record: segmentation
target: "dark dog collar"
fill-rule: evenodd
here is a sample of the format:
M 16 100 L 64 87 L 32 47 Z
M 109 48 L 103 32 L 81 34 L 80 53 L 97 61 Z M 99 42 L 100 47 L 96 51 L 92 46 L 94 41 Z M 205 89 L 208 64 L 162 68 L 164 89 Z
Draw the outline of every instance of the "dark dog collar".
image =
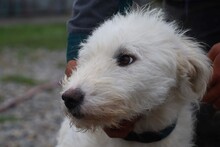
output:
M 133 131 L 129 133 L 127 137 L 124 138 L 125 140 L 130 141 L 134 141 L 144 143 L 150 143 L 159 141 L 165 138 L 171 134 L 171 133 L 174 129 L 176 125 L 176 120 L 175 122 L 164 129 L 158 132 L 144 132 L 139 134 L 134 132 Z

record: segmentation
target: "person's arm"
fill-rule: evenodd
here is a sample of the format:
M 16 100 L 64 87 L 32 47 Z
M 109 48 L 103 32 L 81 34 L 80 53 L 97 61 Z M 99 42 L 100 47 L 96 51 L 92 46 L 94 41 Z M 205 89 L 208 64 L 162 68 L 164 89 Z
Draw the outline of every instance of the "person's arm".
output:
M 78 57 L 78 55 L 79 45 L 82 40 L 86 39 L 89 34 L 101 23 L 106 19 L 111 17 L 112 15 L 117 13 L 120 9 L 121 11 L 128 2 L 129 4 L 131 0 L 104 0 L 106 1 L 100 0 L 76 0 L 74 4 L 73 3 L 73 8 L 72 13 L 73 11 L 72 17 L 68 22 L 68 35 L 67 56 L 67 61 L 69 61 Z
M 118 0 L 113 0 L 110 2 L 109 0 L 105 1 L 101 0 L 76 0 L 74 4 L 73 3 L 72 17 L 68 22 L 68 34 L 67 55 L 67 61 L 69 61 L 77 58 L 78 56 L 79 45 L 83 40 L 87 38 L 87 37 L 95 27 L 105 19 L 109 17 L 114 14 L 117 10 L 118 2 Z

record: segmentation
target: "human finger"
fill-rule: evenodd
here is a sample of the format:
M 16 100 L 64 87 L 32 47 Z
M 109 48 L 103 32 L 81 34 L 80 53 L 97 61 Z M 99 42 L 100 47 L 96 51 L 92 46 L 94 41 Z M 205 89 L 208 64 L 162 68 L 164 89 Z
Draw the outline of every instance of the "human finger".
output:
M 72 73 L 72 71 L 76 68 L 77 62 L 76 64 L 76 60 L 72 60 L 68 61 L 68 62 L 66 66 L 65 73 L 67 77 L 70 77 Z

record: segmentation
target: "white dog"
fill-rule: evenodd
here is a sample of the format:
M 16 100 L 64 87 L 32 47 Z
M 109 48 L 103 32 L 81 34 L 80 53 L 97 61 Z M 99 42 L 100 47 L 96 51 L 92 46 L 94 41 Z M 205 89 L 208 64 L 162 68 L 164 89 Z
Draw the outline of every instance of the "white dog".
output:
M 64 79 L 62 96 L 65 106 L 64 108 L 69 118 L 65 119 L 60 130 L 58 140 L 58 147 L 189 147 L 193 146 L 192 140 L 194 133 L 194 118 L 192 104 L 198 105 L 200 99 L 206 91 L 207 83 L 211 74 L 211 67 L 208 59 L 201 49 L 200 45 L 190 38 L 185 36 L 183 31 L 178 30 L 174 23 L 169 23 L 164 20 L 163 14 L 160 10 L 155 9 L 151 10 L 137 10 L 129 12 L 125 15 L 117 14 L 112 19 L 108 20 L 93 32 L 93 33 L 82 46 L 79 55 L 77 70 L 68 78 Z M 101 128 L 106 127 L 120 127 L 121 120 L 131 120 L 138 117 L 141 117 L 135 124 L 134 129 L 126 138 L 122 139 L 118 138 L 116 139 L 108 137 Z

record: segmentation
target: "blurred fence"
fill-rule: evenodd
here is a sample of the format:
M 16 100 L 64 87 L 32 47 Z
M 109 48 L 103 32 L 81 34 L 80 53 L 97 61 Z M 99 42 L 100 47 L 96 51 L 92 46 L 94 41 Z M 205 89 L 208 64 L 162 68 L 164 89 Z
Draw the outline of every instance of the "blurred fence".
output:
M 58 15 L 69 14 L 71 11 L 72 5 L 74 0 L 0 0 L 0 18 L 13 17 L 28 17 L 37 16 L 54 15 Z

